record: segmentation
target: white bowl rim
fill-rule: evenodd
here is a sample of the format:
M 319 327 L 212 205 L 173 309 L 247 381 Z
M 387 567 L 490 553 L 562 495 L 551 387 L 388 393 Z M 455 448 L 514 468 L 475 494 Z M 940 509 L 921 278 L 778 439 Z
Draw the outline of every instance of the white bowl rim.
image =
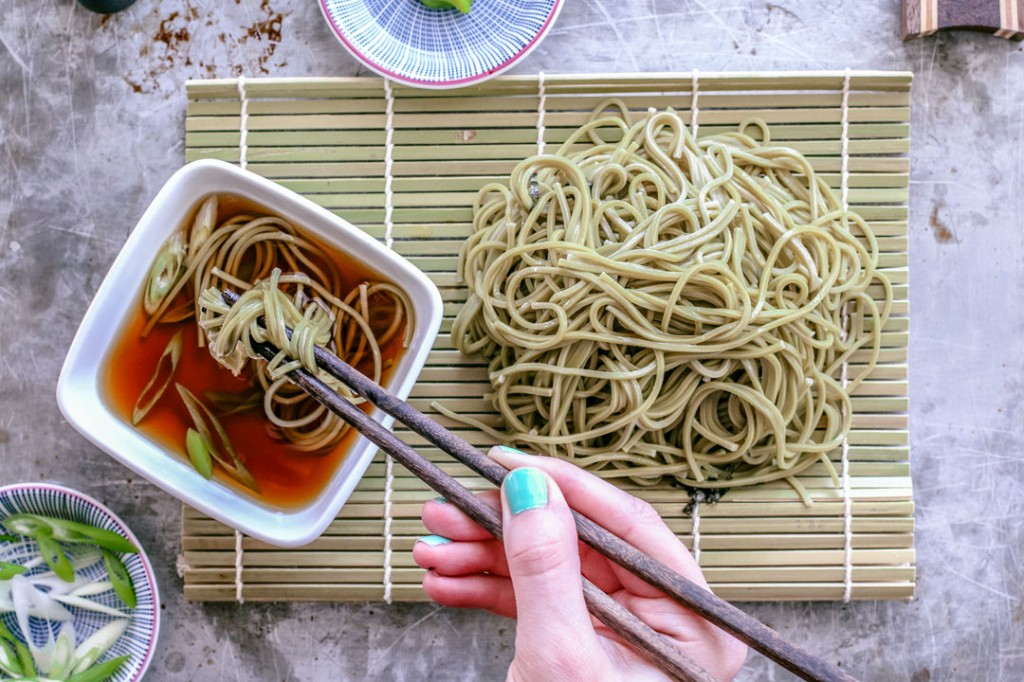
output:
M 461 79 L 433 81 L 412 78 L 389 70 L 373 61 L 361 52 L 346 38 L 329 13 L 326 4 L 326 0 L 317 0 L 323 17 L 337 39 L 349 53 L 361 63 L 375 73 L 387 79 L 417 88 L 441 90 L 452 89 L 479 84 L 502 74 L 517 65 L 536 49 L 554 25 L 562 9 L 563 0 L 556 0 L 547 19 L 542 27 L 526 46 L 508 60 L 494 69 Z
M 136 682 L 143 679 L 153 660 L 161 626 L 161 603 L 158 586 L 152 564 L 143 545 L 124 521 L 104 504 L 87 494 L 62 484 L 46 482 L 26 482 L 0 485 L 0 496 L 6 493 L 27 490 L 45 490 L 68 496 L 77 498 L 95 507 L 103 513 L 109 516 L 124 536 L 136 546 L 153 598 L 153 631 L 146 654 L 139 669 L 130 682 Z
M 302 506 L 280 509 L 246 496 L 216 481 L 205 482 L 183 459 L 172 455 L 108 409 L 100 385 L 99 371 L 106 356 L 106 348 L 94 354 L 86 347 L 86 336 L 104 333 L 96 330 L 108 298 L 121 295 L 119 278 L 132 276 L 124 273 L 148 233 L 156 234 L 161 245 L 171 229 L 150 227 L 171 195 L 193 180 L 191 175 L 222 174 L 221 181 L 238 183 L 229 190 L 215 185 L 192 198 L 193 202 L 210 193 L 237 193 L 282 214 L 303 213 L 314 217 L 316 224 L 297 223 L 342 251 L 371 251 L 374 260 L 363 259 L 366 267 L 407 288 L 417 288 L 407 292 L 415 301 L 420 296 L 422 309 L 415 306 L 414 340 L 399 362 L 408 364 L 404 373 L 394 372 L 386 385 L 401 398 L 407 397 L 425 363 L 440 326 L 444 305 L 435 283 L 412 264 L 347 221 L 302 196 L 256 174 L 219 160 L 199 160 L 185 165 L 167 181 L 150 204 L 121 249 L 89 305 L 65 359 L 57 385 L 57 405 L 70 424 L 97 447 L 165 491 L 198 510 L 247 535 L 279 547 L 299 547 L 319 537 L 342 508 L 377 452 L 377 447 L 360 435 L 351 445 L 323 491 Z M 175 477 L 189 477 L 194 486 L 175 483 L 150 470 L 141 459 L 159 450 L 168 461 Z M 98 409 L 79 405 L 80 391 L 71 383 L 84 381 L 91 369 L 90 395 L 99 399 L 105 425 L 93 423 L 85 418 Z M 395 419 L 375 408 L 370 415 L 388 429 Z M 349 459 L 356 463 L 346 477 L 341 475 Z M 125 322 L 124 313 L 114 321 L 114 328 L 120 330 Z M 133 298 L 144 282 L 131 281 Z M 125 452 L 128 443 L 142 449 L 142 453 Z M 337 244 L 337 234 L 351 240 L 347 245 Z M 334 236 L 324 234 L 328 225 Z M 100 428 L 105 426 L 114 430 L 108 433 Z M 290 526 L 281 526 L 294 516 Z M 297 516 L 304 515 L 300 526 Z

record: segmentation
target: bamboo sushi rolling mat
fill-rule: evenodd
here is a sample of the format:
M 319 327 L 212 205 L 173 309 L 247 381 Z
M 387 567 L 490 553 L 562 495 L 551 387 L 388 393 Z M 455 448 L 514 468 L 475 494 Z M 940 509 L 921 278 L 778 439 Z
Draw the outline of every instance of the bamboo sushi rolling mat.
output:
M 907 219 L 910 73 L 840 71 L 836 72 L 523 76 L 501 77 L 479 86 L 451 91 L 427 91 L 386 84 L 378 78 L 222 80 L 187 83 L 186 160 L 213 158 L 234 162 L 305 195 L 387 243 L 434 279 L 444 299 L 444 323 L 409 402 L 483 449 L 493 444 L 484 434 L 445 419 L 431 409 L 432 400 L 493 423 L 497 417 L 485 395 L 490 390 L 484 361 L 454 351 L 447 332 L 467 293 L 455 276 L 458 249 L 470 233 L 474 194 L 485 182 L 506 179 L 515 164 L 545 145 L 552 151 L 605 99 L 619 96 L 639 115 L 649 107 L 674 108 L 699 125 L 699 137 L 729 130 L 751 116 L 768 122 L 773 141 L 809 155 L 817 172 L 871 224 L 881 244 L 880 264 L 894 285 L 895 305 L 882 337 L 881 362 L 853 396 L 853 428 L 843 449 L 831 454 L 844 484 L 836 489 L 821 464 L 800 477 L 815 502 L 806 507 L 786 482 L 732 490 L 717 504 L 700 506 L 692 518 L 683 512 L 687 494 L 674 488 L 628 489 L 652 503 L 697 558 L 715 592 L 725 599 L 745 601 L 869 599 L 907 599 L 914 595 L 913 511 L 907 430 L 908 260 Z M 326 534 L 306 547 L 285 551 L 245 537 L 187 507 L 183 516 L 184 592 L 189 600 L 289 601 L 425 600 L 411 552 L 415 540 L 426 532 L 419 519 L 420 506 L 435 494 L 400 466 L 392 467 L 380 453 Z M 491 486 L 398 424 L 396 433 L 473 490 Z M 864 356 L 852 357 L 851 373 Z

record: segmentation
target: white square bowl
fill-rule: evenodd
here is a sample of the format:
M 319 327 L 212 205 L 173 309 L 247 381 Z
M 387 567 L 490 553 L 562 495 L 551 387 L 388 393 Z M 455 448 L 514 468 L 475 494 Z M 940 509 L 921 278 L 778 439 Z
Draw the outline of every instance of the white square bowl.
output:
M 170 453 L 111 410 L 103 390 L 101 372 L 113 344 L 141 304 L 140 297 L 152 262 L 169 236 L 180 228 L 202 199 L 213 193 L 239 195 L 282 217 L 403 288 L 413 302 L 414 328 L 410 344 L 384 386 L 404 400 L 409 394 L 438 333 L 442 315 L 442 301 L 436 286 L 417 268 L 346 221 L 301 196 L 259 176 L 220 161 L 205 160 L 188 164 L 167 181 L 130 235 L 92 301 L 67 354 L 57 386 L 57 401 L 64 416 L 81 434 L 129 468 L 196 509 L 248 535 L 279 547 L 304 546 L 320 535 L 341 509 L 378 450 L 362 435 L 354 441 L 322 493 L 304 506 L 284 510 L 261 502 L 215 480 L 205 481 L 182 456 Z M 375 409 L 370 415 L 389 428 L 394 419 Z

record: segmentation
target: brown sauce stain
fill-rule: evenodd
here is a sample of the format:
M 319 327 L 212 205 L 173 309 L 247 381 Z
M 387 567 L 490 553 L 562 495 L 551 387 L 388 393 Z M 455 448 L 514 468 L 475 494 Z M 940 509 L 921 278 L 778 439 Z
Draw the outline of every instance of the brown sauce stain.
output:
M 288 12 L 277 11 L 268 0 L 262 0 L 256 20 L 251 25 L 241 25 L 237 29 L 219 33 L 216 38 L 230 52 L 220 69 L 202 61 L 196 62 L 192 54 L 192 43 L 215 26 L 217 16 L 211 11 L 201 11 L 188 0 L 184 0 L 184 6 L 164 16 L 154 11 L 155 16 L 149 21 L 158 21 L 156 29 L 138 52 L 142 59 L 141 71 L 124 76 L 124 80 L 135 93 L 145 94 L 161 90 L 161 83 L 172 70 L 185 78 L 212 78 L 217 76 L 251 74 L 268 74 L 285 64 L 271 64 L 279 44 L 283 39 L 283 24 Z M 247 43 L 254 46 L 250 49 L 244 48 Z
M 284 14 L 275 10 L 270 4 L 270 0 L 261 0 L 260 11 L 264 14 L 263 18 L 258 20 L 246 29 L 245 35 L 238 38 L 239 43 L 244 43 L 250 38 L 260 42 L 262 46 L 262 51 L 257 57 L 257 67 L 262 74 L 270 74 L 267 63 L 274 55 L 278 45 L 282 39 L 282 29 Z
M 941 244 L 958 243 L 956 235 L 940 220 L 939 216 L 940 206 L 936 205 L 931 214 L 929 223 L 935 236 L 936 241 Z
M 169 61 L 173 61 L 177 54 L 182 44 L 186 43 L 190 40 L 191 36 L 186 26 L 177 21 L 180 15 L 178 12 L 173 12 L 159 23 L 159 27 L 153 38 L 154 43 L 163 43 L 165 48 L 165 59 Z
M 282 38 L 281 30 L 283 19 L 283 14 L 274 10 L 270 5 L 269 0 L 262 0 L 260 8 L 266 15 L 266 19 L 255 23 L 248 28 L 248 36 L 261 40 L 265 39 L 272 42 L 281 42 Z

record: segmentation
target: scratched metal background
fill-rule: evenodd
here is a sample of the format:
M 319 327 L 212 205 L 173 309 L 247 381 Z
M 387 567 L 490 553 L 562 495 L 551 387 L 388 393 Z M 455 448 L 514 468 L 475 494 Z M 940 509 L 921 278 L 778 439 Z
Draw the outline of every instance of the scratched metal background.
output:
M 1024 144 L 1024 54 L 1020 45 L 980 35 L 949 35 L 903 44 L 898 37 L 898 0 L 572 0 L 549 36 L 517 72 L 881 68 L 914 70 L 912 180 L 912 446 L 918 510 L 919 598 L 911 603 L 765 604 L 749 607 L 758 617 L 869 680 L 1024 680 Z M 184 80 L 194 77 L 245 75 L 353 75 L 366 73 L 334 42 L 312 0 L 141 0 L 128 11 L 104 21 L 66 0 L 0 0 L 0 482 L 54 478 L 95 494 L 128 519 L 154 558 L 165 603 L 163 635 L 149 679 L 156 681 L 211 680 L 472 680 L 501 678 L 514 649 L 512 624 L 481 613 L 456 612 L 432 606 L 187 604 L 174 568 L 179 544 L 179 504 L 149 484 L 126 478 L 126 471 L 85 442 L 60 418 L 53 396 L 60 364 L 80 317 L 127 233 L 157 188 L 183 162 Z M 752 654 L 741 680 L 791 679 Z

